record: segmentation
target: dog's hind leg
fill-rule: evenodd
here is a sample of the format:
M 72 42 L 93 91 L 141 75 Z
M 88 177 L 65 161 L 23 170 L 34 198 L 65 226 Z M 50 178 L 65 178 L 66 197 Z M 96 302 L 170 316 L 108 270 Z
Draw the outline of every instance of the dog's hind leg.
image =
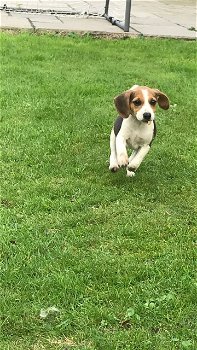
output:
M 113 129 L 112 129 L 110 137 L 110 148 L 111 152 L 110 157 L 110 161 L 109 170 L 113 171 L 111 172 L 116 172 L 118 169 L 119 168 L 117 160 L 116 145 L 116 137 Z

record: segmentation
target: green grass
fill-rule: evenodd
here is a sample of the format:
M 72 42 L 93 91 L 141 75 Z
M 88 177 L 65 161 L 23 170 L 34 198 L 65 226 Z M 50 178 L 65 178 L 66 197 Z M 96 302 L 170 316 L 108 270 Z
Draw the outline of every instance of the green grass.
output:
M 62 37 L 46 35 L 38 36 L 27 34 L 13 35 L 1 33 L 1 85 L 2 195 L 2 256 L 3 264 L 1 282 L 2 339 L 0 349 L 11 350 L 63 350 L 67 349 L 82 350 L 150 350 L 196 349 L 195 338 L 197 288 L 195 259 L 196 251 L 196 186 L 195 140 L 196 136 L 195 92 L 195 42 L 153 39 L 97 40 L 90 38 Z M 110 129 L 116 114 L 113 104 L 113 97 L 136 83 L 159 88 L 168 95 L 173 106 L 168 112 L 157 110 L 157 123 L 158 133 L 151 150 L 134 178 L 126 178 L 124 170 L 112 175 L 108 170 L 109 144 Z M 40 310 L 56 305 L 60 312 L 51 314 L 45 319 L 39 318 Z

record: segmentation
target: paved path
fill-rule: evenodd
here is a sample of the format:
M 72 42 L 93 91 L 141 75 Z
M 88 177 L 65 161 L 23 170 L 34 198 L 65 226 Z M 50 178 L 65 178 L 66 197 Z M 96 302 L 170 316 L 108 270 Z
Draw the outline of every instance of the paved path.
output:
M 0 6 L 3 7 L 5 3 L 7 7 L 12 7 L 18 10 L 21 8 L 42 10 L 44 13 L 19 12 L 13 11 L 7 12 L 4 10 L 1 11 L 1 20 L 0 24 L 2 28 L 21 28 L 33 30 L 51 30 L 67 32 L 71 31 L 84 32 L 93 32 L 119 34 L 124 33 L 121 29 L 113 25 L 102 17 L 104 13 L 105 0 L 83 0 L 79 1 L 75 0 L 56 0 L 52 1 L 42 0 L 0 0 Z M 157 36 L 168 37 L 178 37 L 192 39 L 196 38 L 196 11 L 195 0 L 132 0 L 130 32 L 131 35 Z M 109 15 L 114 17 L 120 20 L 124 20 L 125 0 L 110 0 Z M 47 13 L 46 10 L 54 10 L 54 14 Z M 63 12 L 70 13 L 68 16 Z

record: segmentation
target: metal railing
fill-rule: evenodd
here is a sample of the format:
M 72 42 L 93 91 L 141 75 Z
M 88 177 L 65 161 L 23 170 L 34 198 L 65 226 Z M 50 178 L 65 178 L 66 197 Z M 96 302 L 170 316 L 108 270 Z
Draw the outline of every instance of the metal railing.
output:
M 112 23 L 112 25 L 116 25 L 122 29 L 125 31 L 123 32 L 129 32 L 130 23 L 131 7 L 131 0 L 126 0 L 125 14 L 125 18 L 124 22 L 117 19 L 111 16 L 109 16 L 109 4 L 110 0 L 106 0 L 105 7 L 105 11 L 104 16 L 108 21 Z

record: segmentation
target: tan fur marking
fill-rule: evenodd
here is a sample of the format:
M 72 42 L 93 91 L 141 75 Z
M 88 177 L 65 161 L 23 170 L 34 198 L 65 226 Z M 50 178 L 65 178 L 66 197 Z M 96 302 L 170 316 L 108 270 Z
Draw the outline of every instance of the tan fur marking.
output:
M 134 111 L 132 112 L 137 113 L 142 107 L 144 103 L 144 98 L 141 88 L 138 87 L 132 91 L 134 91 L 134 97 L 130 104 L 130 107 L 131 111 Z M 137 100 L 140 100 L 142 104 L 139 106 L 135 106 L 133 102 Z
M 142 108 L 145 101 L 144 102 L 144 97 L 142 91 L 143 90 L 147 90 L 148 94 L 148 100 L 155 99 L 157 100 L 157 96 L 156 95 L 155 90 L 145 86 L 140 86 L 135 89 L 133 89 L 135 96 L 131 102 L 130 105 L 131 110 L 135 113 L 139 111 Z M 139 106 L 136 106 L 132 103 L 136 100 L 139 100 L 138 99 L 143 103 Z M 150 107 L 153 109 L 154 113 L 155 112 L 156 108 L 156 105 Z

